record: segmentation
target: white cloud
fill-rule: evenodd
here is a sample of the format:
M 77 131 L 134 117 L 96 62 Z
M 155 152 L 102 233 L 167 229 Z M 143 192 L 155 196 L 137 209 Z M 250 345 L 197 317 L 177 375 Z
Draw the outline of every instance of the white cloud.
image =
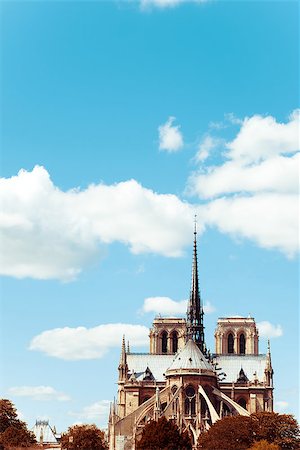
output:
M 225 163 L 221 166 L 214 167 L 209 170 L 207 174 L 194 174 L 190 181 L 193 186 L 193 191 L 203 198 L 209 199 L 224 194 L 244 192 L 250 193 L 267 192 L 290 193 L 297 194 L 299 186 L 299 165 L 300 155 L 298 153 L 290 157 L 276 156 L 268 159 L 256 165 L 242 166 L 235 161 L 230 161 Z
M 47 401 L 53 400 L 56 401 L 69 401 L 70 397 L 65 394 L 61 392 L 56 391 L 53 387 L 47 386 L 20 386 L 14 387 L 9 388 L 9 393 L 14 396 L 23 397 L 29 397 L 34 400 Z
M 187 306 L 188 300 L 176 301 L 168 297 L 150 297 L 145 299 L 142 309 L 143 312 L 147 313 L 151 312 L 156 314 L 160 314 L 164 316 L 170 316 L 185 315 L 187 310 Z M 208 302 L 204 306 L 204 312 L 207 314 L 214 312 L 215 308 L 210 304 L 212 303 Z
M 278 249 L 290 257 L 294 255 L 299 248 L 299 239 L 298 235 L 299 223 L 299 203 L 298 199 L 299 183 L 299 153 L 296 153 L 299 148 L 298 134 L 299 130 L 299 111 L 297 110 L 291 114 L 287 123 L 279 123 L 272 117 L 253 116 L 242 121 L 240 130 L 235 139 L 226 144 L 227 149 L 226 160 L 218 166 L 209 166 L 196 173 L 192 174 L 188 181 L 187 191 L 209 201 L 202 203 L 202 211 L 198 213 L 203 223 L 216 227 L 223 232 L 239 237 L 245 237 L 252 240 L 262 247 Z
M 259 332 L 260 337 L 271 338 L 281 337 L 283 334 L 282 326 L 278 324 L 279 325 L 274 325 L 267 321 L 263 321 L 258 323 L 257 324 L 257 325 Z
M 219 146 L 220 140 L 210 135 L 206 135 L 200 143 L 198 149 L 198 151 L 195 158 L 196 162 L 202 162 L 206 160 L 209 156 L 212 150 L 217 147 L 218 144 Z
M 140 5 L 143 10 L 151 8 L 157 8 L 161 9 L 170 8 L 177 6 L 181 4 L 194 3 L 202 3 L 208 0 L 140 0 Z
M 277 155 L 290 153 L 299 150 L 299 119 L 300 117 L 299 110 L 295 110 L 289 117 L 288 123 L 280 123 L 276 121 L 274 117 L 270 116 L 264 117 L 259 115 L 255 115 L 249 118 L 244 119 L 240 130 L 235 139 L 226 145 L 229 151 L 228 156 L 232 159 L 241 161 L 247 163 L 257 162 Z
M 21 170 L 17 176 L 0 180 L 1 214 L 0 218 L 1 242 L 1 253 L 0 270 L 1 274 L 22 278 L 29 277 L 40 279 L 58 278 L 64 280 L 75 278 L 85 265 L 100 255 L 103 245 L 118 241 L 128 245 L 132 253 L 155 253 L 170 257 L 181 256 L 184 247 L 191 241 L 192 219 L 195 209 L 190 205 L 181 201 L 174 195 L 161 195 L 143 187 L 134 180 L 107 186 L 103 184 L 93 185 L 84 190 L 76 189 L 64 192 L 54 186 L 47 171 L 42 167 L 36 166 L 31 173 Z M 203 230 L 199 217 L 199 233 Z
M 160 125 L 158 129 L 159 133 L 159 149 L 164 150 L 168 152 L 175 152 L 179 150 L 183 147 L 183 137 L 180 131 L 180 127 L 178 124 L 177 126 L 173 125 L 174 121 L 175 121 L 175 117 L 169 117 L 166 123 L 162 125 Z
M 75 423 L 80 425 L 82 420 L 84 423 L 91 422 L 89 423 L 96 421 L 100 427 L 106 427 L 107 425 L 108 418 L 110 406 L 111 401 L 107 400 L 101 400 L 89 405 L 84 407 L 81 411 L 77 412 L 70 411 L 69 414 L 70 416 L 74 416 L 81 420 Z
M 299 226 L 298 213 L 299 207 L 297 195 L 286 195 L 271 193 L 269 194 L 259 194 L 249 197 L 244 196 L 238 197 L 217 199 L 204 206 L 202 212 L 202 217 L 206 222 L 207 225 L 215 226 L 222 232 L 231 234 L 234 237 L 244 237 L 256 242 L 260 247 L 271 249 L 278 249 L 289 257 L 293 257 L 299 247 L 299 241 L 298 234 Z
M 276 401 L 275 404 L 275 410 L 281 413 L 282 413 L 286 412 L 289 405 L 290 404 L 286 401 Z
M 130 342 L 132 347 L 148 345 L 148 338 L 149 330 L 146 326 L 118 323 L 112 324 L 106 324 L 91 328 L 80 327 L 74 328 L 67 327 L 54 329 L 45 331 L 34 337 L 30 343 L 29 349 L 43 352 L 50 356 L 66 360 L 80 360 L 101 358 L 111 348 L 116 347 L 120 349 L 123 333 Z

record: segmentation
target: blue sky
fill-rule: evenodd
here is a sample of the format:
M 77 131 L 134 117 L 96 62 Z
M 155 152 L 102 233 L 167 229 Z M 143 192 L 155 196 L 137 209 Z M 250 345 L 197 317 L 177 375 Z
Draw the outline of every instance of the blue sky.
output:
M 218 316 L 253 314 L 260 327 L 260 351 L 264 353 L 270 336 L 275 376 L 275 410 L 297 414 L 298 346 L 298 164 L 298 41 L 298 2 L 191 2 L 151 0 L 142 2 L 1 2 L 2 103 L 1 164 L 2 231 L 1 294 L 2 363 L 1 396 L 10 398 L 31 427 L 37 418 L 46 418 L 61 431 L 76 422 L 94 422 L 105 427 L 108 402 L 116 393 L 117 366 L 123 331 L 130 338 L 132 350 L 147 350 L 147 331 L 156 313 L 171 314 L 183 312 L 190 286 L 193 216 L 198 216 L 199 268 L 201 291 L 206 307 L 206 339 L 212 351 L 214 346 L 213 333 Z

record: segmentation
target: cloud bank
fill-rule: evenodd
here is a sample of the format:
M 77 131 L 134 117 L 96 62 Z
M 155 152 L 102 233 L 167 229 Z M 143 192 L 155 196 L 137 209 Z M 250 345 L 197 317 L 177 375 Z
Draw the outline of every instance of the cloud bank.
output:
M 265 117 L 257 115 L 241 121 L 239 132 L 233 140 L 225 144 L 226 151 L 224 161 L 216 166 L 201 167 L 199 171 L 194 172 L 189 178 L 187 189 L 190 194 L 199 196 L 201 200 L 207 201 L 202 208 L 201 218 L 206 225 L 215 226 L 221 231 L 232 235 L 245 237 L 254 241 L 264 248 L 276 248 L 291 257 L 295 254 L 299 247 L 298 229 L 299 228 L 299 111 L 295 110 L 289 117 L 287 123 L 279 123 L 271 116 Z M 206 158 L 208 154 L 206 147 L 211 147 L 215 141 L 205 140 L 206 145 L 198 154 L 198 161 Z
M 15 177 L 0 180 L 1 213 L 0 217 L 1 249 L 0 272 L 4 275 L 42 279 L 56 278 L 66 280 L 74 279 L 85 265 L 101 254 L 101 246 L 117 241 L 126 244 L 132 253 L 154 253 L 170 257 L 180 256 L 190 240 L 192 225 L 193 209 L 174 195 L 161 195 L 143 187 L 133 180 L 111 185 L 98 184 L 89 186 L 86 190 L 76 189 L 64 192 L 54 186 L 47 171 L 42 167 L 36 166 L 31 172 L 21 171 Z
M 67 327 L 54 329 L 45 331 L 33 338 L 30 343 L 29 349 L 43 352 L 50 356 L 66 360 L 80 360 L 95 359 L 103 357 L 111 348 L 116 347 L 120 349 L 123 335 L 129 340 L 132 347 L 147 346 L 148 342 L 149 329 L 144 326 L 119 323 L 106 324 L 91 328 L 80 327 L 74 328 Z
M 197 212 L 199 236 L 208 227 L 213 227 L 236 238 L 246 238 L 263 248 L 279 250 L 290 258 L 299 250 L 299 199 L 298 195 L 299 161 L 298 143 L 299 112 L 294 110 L 287 123 L 279 123 L 272 117 L 255 116 L 241 120 L 239 132 L 233 140 L 225 144 L 225 160 L 216 166 L 203 166 L 211 151 L 220 144 L 220 140 L 207 136 L 201 143 L 195 160 L 201 163 L 201 169 L 192 174 L 188 181 L 187 192 L 200 198 L 198 205 L 188 203 L 171 194 L 160 194 L 145 188 L 134 179 L 111 185 L 95 184 L 83 189 L 75 189 L 64 192 L 54 185 L 47 170 L 37 165 L 30 173 L 22 169 L 15 177 L 0 179 L 0 271 L 2 275 L 24 278 L 72 280 L 89 264 L 102 255 L 104 246 L 117 241 L 127 246 L 133 254 L 152 253 L 169 257 L 180 257 L 191 240 L 193 217 Z M 174 118 L 170 119 L 160 127 L 160 146 L 168 151 L 177 151 L 184 143 L 178 127 L 172 125 Z

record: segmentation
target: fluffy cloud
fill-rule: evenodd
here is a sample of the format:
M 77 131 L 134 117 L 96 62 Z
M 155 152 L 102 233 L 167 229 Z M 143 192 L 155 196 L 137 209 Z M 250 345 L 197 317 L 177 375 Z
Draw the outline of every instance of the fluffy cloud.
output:
M 65 327 L 45 331 L 33 338 L 30 344 L 29 349 L 43 352 L 50 356 L 66 360 L 79 360 L 100 358 L 107 353 L 110 348 L 115 347 L 120 348 L 123 334 L 128 339 L 133 347 L 138 346 L 144 346 L 148 344 L 148 338 L 149 330 L 146 326 L 118 323 L 106 324 L 91 328 L 80 327 L 74 328 Z
M 189 180 L 193 183 L 193 188 L 196 193 L 203 198 L 209 199 L 223 194 L 227 194 L 243 192 L 251 193 L 268 192 L 274 192 L 291 194 L 296 194 L 299 186 L 299 152 L 291 157 L 277 156 L 268 159 L 256 165 L 242 166 L 235 161 L 229 161 L 220 166 L 212 168 L 207 174 L 194 174 L 194 179 Z
M 279 337 L 283 335 L 283 331 L 281 325 L 274 325 L 267 321 L 264 321 L 257 323 L 258 330 L 261 337 L 270 338 L 274 338 Z
M 295 110 L 289 117 L 288 123 L 279 123 L 271 116 L 264 117 L 259 115 L 244 119 L 240 130 L 235 139 L 227 144 L 229 152 L 228 156 L 232 159 L 241 161 L 244 163 L 251 163 L 260 161 L 279 154 L 287 154 L 299 150 L 299 110 Z
M 159 195 L 132 180 L 109 186 L 103 184 L 93 185 L 84 190 L 76 189 L 64 192 L 54 186 L 47 171 L 42 167 L 36 166 L 32 172 L 20 171 L 16 177 L 0 180 L 1 213 L 0 217 L 1 249 L 0 272 L 5 275 L 43 279 L 59 278 L 65 280 L 75 278 L 85 265 L 101 253 L 101 245 L 108 244 L 114 241 L 118 241 L 128 245 L 131 251 L 136 254 L 146 252 L 175 257 L 180 255 L 190 240 L 194 210 L 190 205 L 181 201 L 174 195 Z M 199 220 L 199 230 L 201 233 L 201 225 Z
M 273 249 L 277 249 L 285 253 L 288 257 L 292 257 L 298 249 L 298 230 L 299 224 L 297 211 L 299 207 L 298 203 L 298 199 L 296 195 L 287 195 L 272 193 L 268 194 L 259 194 L 249 197 L 245 196 L 230 198 L 224 198 L 215 200 L 203 207 L 202 216 L 205 217 L 206 224 L 217 227 L 222 232 L 231 234 L 234 237 L 245 237 L 257 243 L 264 248 Z
M 168 297 L 151 297 L 145 299 L 142 310 L 143 312 L 147 313 L 151 312 L 152 313 L 160 314 L 164 316 L 170 316 L 185 315 L 187 310 L 187 306 L 188 300 L 175 301 Z M 214 312 L 215 308 L 210 304 L 212 303 L 208 302 L 204 306 L 204 312 L 207 314 Z
M 84 407 L 81 411 L 77 412 L 69 412 L 69 416 L 74 416 L 81 420 L 85 423 L 92 422 L 96 421 L 102 428 L 102 426 L 106 427 L 107 425 L 109 410 L 111 401 L 107 400 L 102 400 L 89 405 Z M 81 423 L 80 421 L 76 424 Z
M 299 111 L 297 110 L 291 114 L 287 123 L 278 123 L 272 116 L 264 117 L 257 115 L 243 120 L 240 125 L 240 129 L 235 139 L 226 144 L 225 160 L 219 166 L 210 166 L 192 174 L 188 182 L 188 191 L 199 196 L 203 200 L 211 200 L 202 204 L 202 210 L 199 214 L 203 223 L 216 227 L 223 232 L 229 233 L 235 236 L 249 238 L 265 248 L 277 248 L 288 256 L 293 256 L 299 247 L 298 231 L 299 223 L 298 217 L 299 209 L 298 197 L 299 181 L 299 143 L 298 139 L 299 125 Z
M 19 386 L 17 387 L 13 387 L 9 388 L 9 393 L 14 396 L 23 397 L 29 397 L 34 400 L 47 401 L 53 400 L 56 401 L 69 401 L 70 397 L 63 393 L 56 391 L 53 387 L 47 386 Z
M 183 147 L 183 137 L 180 131 L 180 127 L 178 124 L 177 126 L 173 125 L 174 121 L 175 121 L 175 117 L 169 117 L 166 123 L 158 127 L 159 135 L 159 149 L 164 150 L 168 152 L 175 152 L 179 150 Z
M 140 3 L 141 9 L 147 9 L 155 7 L 160 9 L 169 8 L 177 6 L 181 4 L 187 3 L 187 0 L 140 0 Z M 190 3 L 201 3 L 208 0 L 189 0 Z

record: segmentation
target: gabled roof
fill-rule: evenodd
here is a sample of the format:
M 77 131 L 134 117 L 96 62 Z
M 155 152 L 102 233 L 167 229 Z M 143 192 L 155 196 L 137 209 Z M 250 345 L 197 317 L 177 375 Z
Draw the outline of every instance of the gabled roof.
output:
M 256 373 L 256 376 L 259 382 L 263 382 L 265 378 L 265 370 L 267 361 L 267 357 L 264 353 L 259 355 L 218 355 L 214 357 L 219 366 L 226 375 L 225 379 L 222 381 L 225 383 L 229 383 L 236 382 L 239 376 L 239 373 L 242 368 L 247 378 L 251 381 L 255 378 L 254 373 Z
M 174 360 L 168 369 L 167 373 L 172 372 L 170 371 L 187 370 L 198 371 L 198 373 L 201 371 L 209 371 L 213 372 L 213 368 L 211 364 L 207 360 L 194 341 L 191 338 L 186 344 L 184 348 L 177 354 Z
M 36 421 L 36 423 L 32 430 L 35 435 L 36 439 L 38 443 L 56 443 L 58 442 L 55 436 L 54 432 L 50 426 L 48 421 Z
M 166 380 L 164 375 L 166 371 L 171 364 L 174 358 L 174 355 L 168 355 L 146 354 L 142 354 L 129 353 L 127 356 L 127 360 L 128 370 L 130 373 L 135 372 L 137 380 L 142 380 L 147 367 L 150 369 L 156 381 L 161 382 Z

